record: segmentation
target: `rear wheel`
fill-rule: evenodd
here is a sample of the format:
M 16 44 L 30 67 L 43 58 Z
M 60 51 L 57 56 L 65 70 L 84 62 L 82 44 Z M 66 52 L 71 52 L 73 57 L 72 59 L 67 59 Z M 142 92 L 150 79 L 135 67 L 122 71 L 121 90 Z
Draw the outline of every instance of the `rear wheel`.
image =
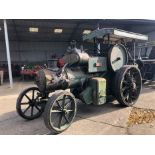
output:
M 119 103 L 124 104 L 122 105 L 130 106 L 134 105 L 139 97 L 141 91 L 142 85 L 142 81 L 140 72 L 138 68 L 134 66 L 125 66 L 120 69 L 120 70 L 116 72 L 115 81 L 115 86 L 114 88 L 115 96 Z
M 60 133 L 67 129 L 71 124 L 73 121 L 76 114 L 77 104 L 76 106 L 76 101 L 74 97 L 71 93 L 65 91 L 61 91 L 63 92 L 56 93 L 51 96 L 47 103 L 47 104 L 45 108 L 44 117 L 44 121 L 47 128 L 54 133 Z

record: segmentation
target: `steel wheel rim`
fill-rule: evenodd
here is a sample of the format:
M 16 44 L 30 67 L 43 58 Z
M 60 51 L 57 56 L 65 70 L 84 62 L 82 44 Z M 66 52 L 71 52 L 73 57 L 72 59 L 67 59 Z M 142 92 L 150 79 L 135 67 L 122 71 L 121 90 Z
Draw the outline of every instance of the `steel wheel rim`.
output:
M 141 89 L 141 79 L 140 75 L 139 70 L 136 69 L 138 68 L 131 68 L 125 72 L 123 78 L 121 82 L 120 87 L 121 96 L 124 102 L 131 105 L 135 103 L 134 102 L 138 99 Z
M 75 99 L 73 97 L 69 95 L 64 94 L 60 96 L 55 100 L 55 101 L 52 106 L 50 110 L 50 123 L 52 127 L 55 131 L 62 131 L 69 127 L 73 120 L 75 115 L 76 109 Z M 56 114 L 57 119 L 56 120 L 53 116 L 53 114 Z M 68 101 L 66 102 L 65 100 L 67 99 Z M 54 119 L 54 123 L 53 121 Z

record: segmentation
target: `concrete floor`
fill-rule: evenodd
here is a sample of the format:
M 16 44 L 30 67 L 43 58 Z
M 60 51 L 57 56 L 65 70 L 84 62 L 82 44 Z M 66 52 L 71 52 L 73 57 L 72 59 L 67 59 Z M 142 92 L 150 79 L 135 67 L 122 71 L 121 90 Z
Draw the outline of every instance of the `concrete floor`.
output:
M 108 135 L 115 135 L 138 134 L 155 134 L 155 121 L 147 124 L 135 125 L 129 128 L 127 125 L 128 118 L 132 109 L 130 106 L 126 108 L 121 106 L 117 103 L 107 103 L 101 106 L 88 106 L 81 103 L 78 104 L 78 111 L 75 120 L 68 130 L 67 130 L 61 134 L 72 135 L 70 134 L 77 135 L 103 135 L 101 134 Z M 31 135 L 40 134 L 38 135 L 50 134 L 49 130 L 45 126 L 42 117 L 32 121 L 27 121 L 21 118 L 16 112 L 15 106 L 18 95 L 24 88 L 28 87 L 33 85 L 33 82 L 14 82 L 14 88 L 10 89 L 7 83 L 0 87 L 0 134 L 3 135 Z M 134 106 L 135 107 L 151 109 L 155 109 L 155 83 L 152 85 L 143 86 L 143 90 L 139 99 Z

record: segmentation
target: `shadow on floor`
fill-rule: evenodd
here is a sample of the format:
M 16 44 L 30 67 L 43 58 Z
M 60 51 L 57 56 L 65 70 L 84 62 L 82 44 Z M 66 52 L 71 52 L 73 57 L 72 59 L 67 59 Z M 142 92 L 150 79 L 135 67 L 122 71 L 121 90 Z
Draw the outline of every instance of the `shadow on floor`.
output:
M 15 134 L 24 135 L 45 134 L 49 133 L 50 134 L 49 130 L 47 129 L 46 128 L 43 121 L 43 118 L 41 117 L 37 119 L 30 121 L 25 120 L 20 117 L 16 112 L 17 111 L 11 111 L 13 112 L 6 113 L 0 116 L 0 134 L 3 135 L 3 134 L 6 135 L 17 135 Z M 122 107 L 120 104 L 108 103 L 99 106 L 91 105 L 86 105 L 80 102 L 79 102 L 77 106 L 77 116 L 75 119 L 76 122 L 85 118 L 89 118 L 95 116 L 103 115 L 115 111 L 119 110 L 126 107 Z

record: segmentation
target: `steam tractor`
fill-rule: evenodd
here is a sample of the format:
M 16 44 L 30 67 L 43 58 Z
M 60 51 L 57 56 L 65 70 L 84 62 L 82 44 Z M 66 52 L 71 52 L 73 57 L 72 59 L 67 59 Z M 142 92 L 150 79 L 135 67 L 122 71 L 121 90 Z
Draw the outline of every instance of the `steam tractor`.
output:
M 21 92 L 17 100 L 16 108 L 19 115 L 25 119 L 31 120 L 39 117 L 44 112 L 43 116 L 46 127 L 54 133 L 60 133 L 67 129 L 71 124 L 75 117 L 77 109 L 77 99 L 81 100 L 84 104 L 91 105 L 89 104 L 100 105 L 113 100 L 117 100 L 121 104 L 127 106 L 131 106 L 135 104 L 140 94 L 142 85 L 141 75 L 135 60 L 135 47 L 136 41 L 145 41 L 149 38 L 145 35 L 129 32 L 113 28 L 102 28 L 91 32 L 91 33 L 83 36 L 83 40 L 92 45 L 93 49 L 87 51 L 76 47 L 76 43 L 74 40 L 63 57 L 64 62 L 64 66 L 57 71 L 50 70 L 49 68 L 38 71 L 35 82 L 37 86 L 28 88 Z

